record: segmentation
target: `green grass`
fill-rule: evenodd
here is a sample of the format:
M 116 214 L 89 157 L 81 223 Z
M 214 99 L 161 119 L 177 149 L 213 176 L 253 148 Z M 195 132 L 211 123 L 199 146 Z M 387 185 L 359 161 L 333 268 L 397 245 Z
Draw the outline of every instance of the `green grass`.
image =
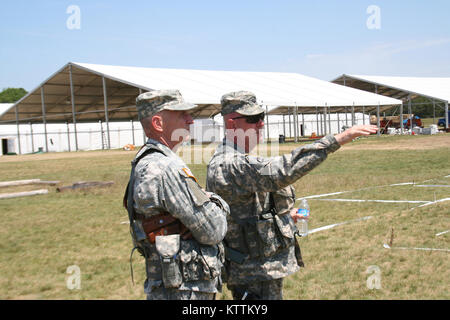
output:
M 81 180 L 99 180 L 116 182 L 112 187 L 56 193 L 54 186 L 47 195 L 14 199 L 0 200 L 1 223 L 0 228 L 0 299 L 143 299 L 144 263 L 138 253 L 133 258 L 135 285 L 131 284 L 129 262 L 131 243 L 128 225 L 120 223 L 128 220 L 126 211 L 122 206 L 122 195 L 127 182 L 133 153 L 120 154 L 104 151 L 101 157 L 71 157 L 60 159 L 27 161 L 0 162 L 0 173 L 2 181 L 37 178 L 62 181 L 63 186 Z M 415 247 L 450 248 L 449 233 L 436 237 L 436 233 L 450 229 L 450 201 L 411 210 L 414 204 L 356 203 L 338 203 L 311 199 L 309 203 L 311 208 L 310 229 L 371 215 L 372 219 L 345 225 L 312 234 L 300 241 L 306 267 L 284 281 L 284 295 L 286 299 L 449 299 L 450 277 L 449 253 L 439 252 L 385 249 L 382 244 L 389 241 L 392 228 L 394 232 L 393 247 Z M 325 162 L 294 184 L 297 197 L 349 190 L 368 189 L 334 196 L 328 198 L 421 200 L 430 200 L 450 197 L 450 188 L 421 188 L 413 186 L 379 187 L 394 183 L 430 180 L 426 184 L 450 184 L 450 178 L 443 178 L 450 174 L 450 147 L 421 151 L 420 144 L 422 137 L 404 137 L 394 136 L 356 140 L 350 146 L 393 146 L 393 150 L 342 149 L 329 157 Z M 81 290 L 70 290 L 66 288 L 67 268 L 77 264 L 81 270 Z M 372 265 L 379 266 L 381 273 L 381 289 L 369 290 L 366 285 L 367 278 L 366 269 Z M 191 170 L 203 186 L 205 181 L 206 165 L 190 165 Z M 417 142 L 417 150 L 396 150 L 394 145 L 409 141 Z M 225 287 L 221 299 L 230 299 L 231 295 Z M 283 153 L 293 148 L 295 144 L 285 144 Z M 7 188 L 0 192 L 14 192 L 13 188 Z

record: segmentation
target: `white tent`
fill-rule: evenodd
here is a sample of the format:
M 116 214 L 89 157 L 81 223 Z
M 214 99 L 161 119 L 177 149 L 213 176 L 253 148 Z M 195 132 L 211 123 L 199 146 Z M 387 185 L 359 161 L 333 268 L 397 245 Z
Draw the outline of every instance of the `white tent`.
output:
M 14 105 L 13 103 L 0 103 L 0 117 Z
M 143 68 L 74 63 L 80 67 L 116 80 L 124 82 L 147 89 L 178 88 L 186 100 L 199 104 L 220 104 L 220 97 L 225 93 L 233 91 L 245 90 L 253 92 L 261 104 L 272 106 L 349 106 L 354 104 L 361 105 L 396 105 L 402 102 L 397 100 L 348 88 L 339 87 L 329 82 L 295 73 L 260 72 L 224 71 L 178 69 Z
M 253 92 L 261 104 L 270 110 L 270 114 L 292 114 L 294 109 L 301 108 L 301 113 L 317 113 L 318 107 L 329 111 L 333 110 L 337 112 L 347 106 L 353 108 L 364 107 L 389 108 L 402 102 L 398 100 L 341 86 L 328 82 L 294 73 L 223 71 L 147 68 L 102 65 L 70 62 L 61 68 L 15 104 L 4 114 L 0 118 L 0 124 L 16 124 L 18 128 L 20 123 L 43 123 L 45 128 L 47 123 L 72 123 L 74 128 L 75 150 L 78 150 L 77 123 L 106 121 L 106 140 L 110 148 L 109 121 L 128 121 L 138 119 L 134 101 L 139 93 L 154 89 L 179 89 L 186 100 L 199 105 L 192 115 L 196 118 L 208 118 L 220 113 L 220 99 L 223 94 L 233 91 L 246 90 Z M 45 138 L 46 150 L 48 150 L 47 138 Z
M 450 100 L 450 78 L 446 77 L 406 77 L 384 76 L 356 75 L 350 75 L 342 74 L 331 82 L 358 89 L 376 93 L 387 97 L 391 97 L 404 100 L 411 108 L 411 100 L 420 97 L 424 97 L 430 100 L 434 105 L 437 103 L 443 105 L 445 110 L 446 126 L 448 129 L 448 103 Z

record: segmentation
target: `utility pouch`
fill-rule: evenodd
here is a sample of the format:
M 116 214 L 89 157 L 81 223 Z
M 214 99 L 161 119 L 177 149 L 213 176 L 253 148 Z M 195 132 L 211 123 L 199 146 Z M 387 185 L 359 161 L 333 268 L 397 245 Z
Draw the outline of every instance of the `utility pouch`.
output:
M 180 260 L 183 280 L 184 282 L 204 280 L 211 280 L 219 276 L 222 265 L 223 248 L 219 248 L 218 246 L 206 246 L 200 245 L 194 240 L 181 241 Z
M 178 260 L 178 253 L 180 249 L 180 234 L 173 234 L 175 235 L 161 236 L 156 236 L 155 241 L 156 249 L 160 257 L 163 283 L 165 288 L 178 288 L 182 283 L 182 277 L 179 266 Z
M 134 220 L 134 222 L 132 228 L 136 241 L 139 242 L 146 240 L 147 237 L 146 236 L 142 223 L 140 220 Z
M 279 239 L 283 248 L 286 248 L 293 245 L 294 239 L 294 235 L 295 225 L 289 213 L 285 213 L 287 214 L 279 215 L 275 215 L 274 218 L 278 231 Z
M 295 254 L 297 262 L 297 263 L 300 267 L 304 267 L 304 261 L 303 263 L 300 247 L 297 239 L 295 239 Z
M 243 263 L 247 257 L 248 256 L 244 254 L 227 246 L 225 246 L 225 256 L 227 260 L 232 261 L 238 264 L 243 264 Z
M 272 214 L 268 213 L 269 214 L 263 214 L 259 220 L 256 225 L 259 236 L 262 246 L 262 255 L 266 257 L 270 257 L 277 252 L 281 245 L 279 238 L 277 234 L 276 228 Z
M 244 219 L 233 218 L 239 226 L 239 232 L 240 234 L 238 238 L 239 240 L 239 247 L 243 254 L 248 254 L 251 259 L 260 257 L 262 248 L 261 247 L 261 242 L 256 225 L 259 218 L 255 216 Z

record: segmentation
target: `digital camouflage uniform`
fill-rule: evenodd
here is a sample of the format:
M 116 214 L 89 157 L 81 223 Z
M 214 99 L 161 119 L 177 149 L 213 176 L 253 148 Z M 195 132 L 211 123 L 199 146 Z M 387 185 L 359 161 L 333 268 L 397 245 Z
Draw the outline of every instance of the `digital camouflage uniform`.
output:
M 141 158 L 136 165 L 134 161 L 130 187 L 134 188 L 128 198 L 132 200 L 135 214 L 148 218 L 166 212 L 178 219 L 191 233 L 193 238 L 189 240 L 182 240 L 178 234 L 163 236 L 157 236 L 154 244 L 147 240 L 137 240 L 139 232 L 133 232 L 135 226 L 139 226 L 138 218 L 131 228 L 133 241 L 145 257 L 147 278 L 144 287 L 148 299 L 214 299 L 215 295 L 221 288 L 221 280 L 220 275 L 224 259 L 224 250 L 221 242 L 226 234 L 227 228 L 226 217 L 229 213 L 229 206 L 218 196 L 213 194 L 208 197 L 200 187 L 185 163 L 171 150 L 165 145 L 155 140 L 149 139 L 146 144 L 138 153 L 135 159 Z M 145 93 L 144 100 L 151 103 L 154 95 L 157 106 L 156 110 L 160 111 L 161 92 Z M 179 97 L 169 92 L 167 100 Z M 141 118 L 152 114 L 144 109 L 145 115 L 140 114 Z
M 289 213 L 295 201 L 295 194 L 291 185 L 326 159 L 328 154 L 337 150 L 340 146 L 333 136 L 327 136 L 311 144 L 298 147 L 290 153 L 279 157 L 265 158 L 247 155 L 231 142 L 225 139 L 217 148 L 208 166 L 206 189 L 220 195 L 230 205 L 230 214 L 227 218 L 228 230 L 224 243 L 230 250 L 227 254 L 226 268 L 227 272 L 226 281 L 235 299 L 240 299 L 245 292 L 254 294 L 254 299 L 282 299 L 282 278 L 297 271 L 302 262 L 297 260 L 295 243 L 296 239 L 294 234 L 296 227 Z M 236 261 L 236 252 L 244 257 L 243 261 Z M 275 207 L 275 214 L 266 214 L 267 210 Z M 266 206 L 271 196 L 271 205 Z

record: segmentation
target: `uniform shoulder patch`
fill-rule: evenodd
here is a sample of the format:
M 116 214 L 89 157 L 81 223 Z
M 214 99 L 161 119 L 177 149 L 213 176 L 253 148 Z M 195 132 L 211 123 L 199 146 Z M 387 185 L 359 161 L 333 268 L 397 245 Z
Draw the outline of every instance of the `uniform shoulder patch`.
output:
M 180 170 L 180 174 L 185 177 L 186 177 L 185 181 L 186 181 L 188 188 L 189 191 L 192 197 L 195 204 L 195 205 L 200 206 L 209 201 L 209 197 L 206 194 L 201 188 L 197 180 L 190 170 L 189 168 L 183 168 Z
M 198 183 L 197 179 L 195 177 L 192 173 L 189 168 L 185 167 L 186 168 L 182 168 L 182 170 L 188 177 L 192 178 Z

